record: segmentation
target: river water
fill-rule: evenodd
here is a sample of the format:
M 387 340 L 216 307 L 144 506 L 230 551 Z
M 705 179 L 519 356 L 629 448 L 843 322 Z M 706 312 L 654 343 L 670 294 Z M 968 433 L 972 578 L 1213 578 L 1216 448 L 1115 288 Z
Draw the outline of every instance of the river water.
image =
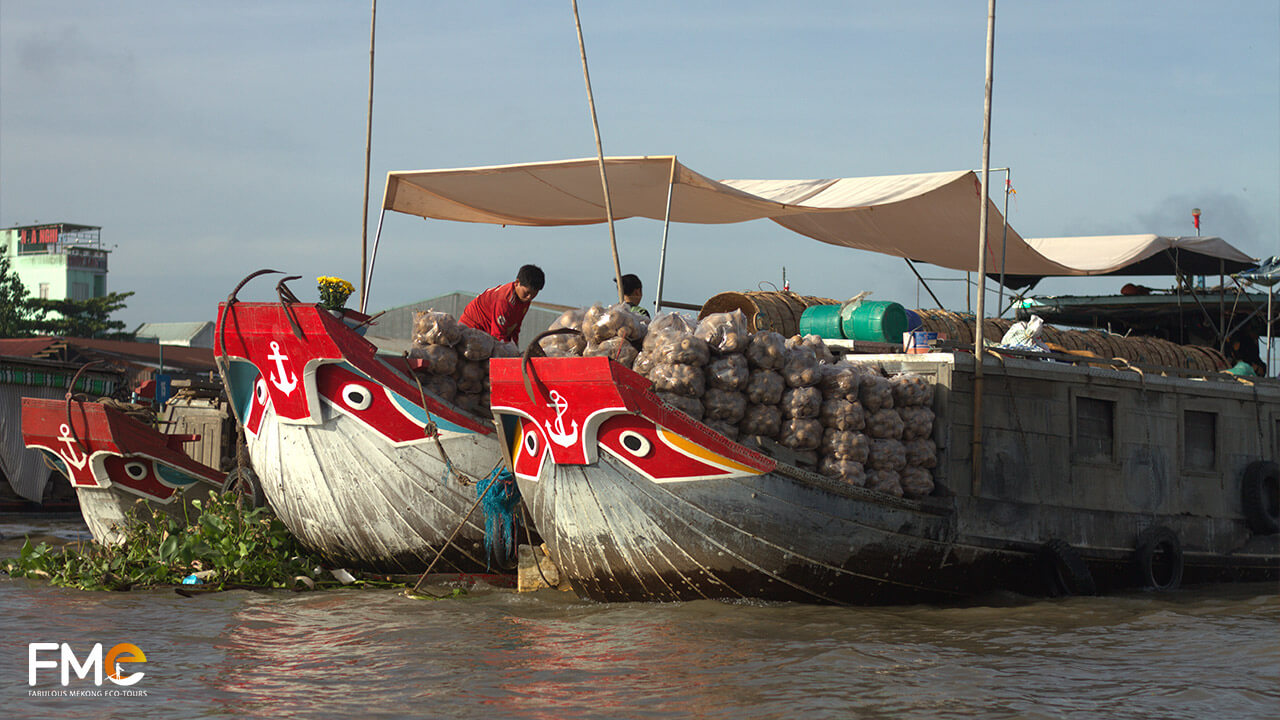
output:
M 527 594 L 475 584 L 460 598 L 430 601 L 408 599 L 394 591 L 226 592 L 184 597 L 169 591 L 89 593 L 0 577 L 0 609 L 4 630 L 0 664 L 1 716 L 17 718 L 389 717 L 400 718 L 789 718 L 1280 718 L 1280 588 L 1269 584 L 1052 600 L 996 595 L 963 607 L 842 608 L 784 604 L 703 601 L 678 604 L 596 604 L 551 589 Z M 28 643 L 66 643 L 81 662 L 95 644 L 134 643 L 147 660 L 127 667 L 146 674 L 128 688 L 75 677 L 63 688 L 56 669 L 38 669 L 36 688 L 28 685 Z M 0 521 L 0 555 L 15 555 L 22 534 L 61 538 L 88 537 L 78 521 Z M 57 650 L 39 656 L 56 662 Z

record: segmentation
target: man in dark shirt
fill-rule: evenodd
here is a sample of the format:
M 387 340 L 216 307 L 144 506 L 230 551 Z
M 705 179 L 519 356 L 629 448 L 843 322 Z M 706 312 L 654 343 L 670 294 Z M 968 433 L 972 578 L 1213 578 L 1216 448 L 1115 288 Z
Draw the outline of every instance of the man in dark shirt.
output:
M 466 306 L 460 319 L 461 324 L 485 332 L 502 342 L 515 342 L 519 335 L 523 319 L 532 301 L 544 286 L 545 276 L 542 270 L 534 265 L 524 265 L 519 270 L 515 281 L 491 288 L 480 294 Z

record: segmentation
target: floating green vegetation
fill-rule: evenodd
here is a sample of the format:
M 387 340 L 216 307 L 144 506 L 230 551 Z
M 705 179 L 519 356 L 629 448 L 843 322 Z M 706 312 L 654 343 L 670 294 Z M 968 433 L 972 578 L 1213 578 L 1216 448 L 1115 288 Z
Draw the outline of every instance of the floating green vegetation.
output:
M 403 583 L 354 578 L 338 570 L 348 582 L 324 578 L 323 560 L 307 553 L 269 508 L 242 509 L 236 493 L 211 494 L 207 500 L 192 500 L 189 504 L 200 515 L 189 524 L 140 502 L 119 546 L 107 546 L 92 542 L 75 543 L 59 547 L 25 542 L 17 559 L 0 560 L 0 568 L 14 577 L 42 578 L 54 585 L 90 590 L 124 590 L 180 584 L 194 592 L 239 588 L 261 589 L 339 587 L 345 585 L 402 588 Z

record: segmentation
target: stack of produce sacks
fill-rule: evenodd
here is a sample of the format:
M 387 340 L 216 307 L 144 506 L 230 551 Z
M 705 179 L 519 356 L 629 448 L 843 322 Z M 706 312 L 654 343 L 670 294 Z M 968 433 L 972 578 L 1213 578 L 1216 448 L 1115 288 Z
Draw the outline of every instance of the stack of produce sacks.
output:
M 423 368 L 417 372 L 424 390 L 475 415 L 487 417 L 490 409 L 489 361 L 490 357 L 516 357 L 520 354 L 514 344 L 498 341 L 482 331 L 464 326 L 447 313 L 429 310 L 416 313 L 411 347 L 407 357 L 423 361 Z
M 649 324 L 638 355 L 617 347 L 603 347 L 620 327 L 632 332 L 628 319 L 616 316 L 606 322 L 605 315 L 617 309 L 596 306 L 585 311 L 569 311 L 551 326 L 582 328 L 584 336 L 564 335 L 545 338 L 541 345 L 549 356 L 592 354 L 592 346 L 621 360 L 651 381 L 656 394 L 667 404 L 729 438 L 751 447 L 766 439 L 814 459 L 817 471 L 848 483 L 897 496 L 923 497 L 933 492 L 932 468 L 936 465 L 936 446 L 931 438 L 933 422 L 933 386 L 925 377 L 909 374 L 886 377 L 879 366 L 846 360 L 837 362 L 820 337 L 812 335 L 787 339 L 774 331 L 749 332 L 747 319 L 740 310 L 709 315 L 697 323 L 678 313 L 662 315 Z
M 632 367 L 638 353 L 636 346 L 645 338 L 648 331 L 647 319 L 630 311 L 625 304 L 617 304 L 607 308 L 597 303 L 588 308 L 567 310 L 549 326 L 549 330 L 565 328 L 577 330 L 582 334 L 571 333 L 548 336 L 538 342 L 545 355 L 553 357 L 586 356 L 608 356 L 628 367 Z

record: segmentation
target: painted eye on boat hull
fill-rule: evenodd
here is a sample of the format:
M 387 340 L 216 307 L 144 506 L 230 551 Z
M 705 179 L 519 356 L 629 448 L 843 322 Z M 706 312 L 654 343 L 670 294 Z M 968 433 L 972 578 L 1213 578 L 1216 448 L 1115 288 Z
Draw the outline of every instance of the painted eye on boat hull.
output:
M 360 411 L 368 409 L 372 403 L 373 395 L 369 390 L 358 384 L 352 383 L 344 386 L 341 391 L 341 397 L 344 403 L 349 407 L 354 410 Z
M 619 442 L 625 450 L 636 457 L 644 457 L 650 454 L 652 450 L 652 445 L 649 439 L 637 432 L 629 430 L 622 432 L 619 436 Z
M 523 446 L 526 453 L 531 457 L 536 457 L 537 455 L 539 444 L 537 433 L 531 429 L 525 435 L 523 441 Z
M 129 477 L 135 480 L 141 480 L 147 476 L 149 472 L 147 465 L 140 462 L 129 462 L 124 465 L 124 470 Z
M 255 393 L 258 403 L 265 405 L 268 398 L 268 389 L 265 380 L 259 378 L 255 384 Z

